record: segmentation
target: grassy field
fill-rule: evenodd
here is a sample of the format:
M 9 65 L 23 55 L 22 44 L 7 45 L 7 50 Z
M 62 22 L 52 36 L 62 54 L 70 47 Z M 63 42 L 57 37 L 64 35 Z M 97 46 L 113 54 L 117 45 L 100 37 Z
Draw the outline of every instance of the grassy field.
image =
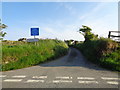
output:
M 33 43 L 28 42 L 16 41 L 3 41 L 2 46 L 2 71 L 12 70 L 17 69 L 28 67 L 42 63 L 46 61 L 55 59 L 66 54 L 68 51 L 68 47 L 63 41 L 57 40 L 53 40 L 47 39 L 45 40 L 41 40 L 35 44 L 35 43 L 31 42 Z
M 100 39 L 94 40 L 84 43 L 80 43 L 76 45 L 74 45 L 74 47 L 80 50 L 86 58 L 92 62 L 97 64 L 101 66 L 111 70 L 120 71 L 120 44 L 119 44 L 116 42 L 109 39 L 102 38 Z

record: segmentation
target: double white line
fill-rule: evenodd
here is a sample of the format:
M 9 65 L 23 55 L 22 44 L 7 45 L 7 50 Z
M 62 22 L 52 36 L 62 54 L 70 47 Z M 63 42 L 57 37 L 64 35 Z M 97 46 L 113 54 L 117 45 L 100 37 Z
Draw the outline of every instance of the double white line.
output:
M 44 83 L 46 81 L 44 80 L 33 80 L 36 79 L 46 79 L 48 77 L 46 76 L 34 76 L 32 77 L 33 79 L 25 81 L 28 83 L 32 83 L 33 81 L 33 83 L 38 82 Z
M 107 77 L 100 77 L 104 80 L 120 80 L 119 78 L 115 78 Z M 118 81 L 107 81 L 108 84 L 117 85 L 119 84 Z
M 5 75 L 0 75 L 0 78 L 5 77 L 7 76 Z
M 63 76 L 59 76 L 55 78 L 58 79 L 62 79 L 60 80 L 53 80 L 53 83 L 72 83 L 72 80 L 68 80 L 73 78 L 68 76 L 61 77 Z M 64 80 L 63 81 L 63 79 L 64 79 Z
M 23 80 L 21 79 L 8 79 L 4 80 L 4 82 L 21 82 Z M 17 76 L 16 74 L 16 76 L 12 76 L 12 78 L 25 78 L 27 76 L 21 75 Z M 4 77 L 5 77 L 5 76 L 4 75 Z
M 96 81 L 80 81 L 83 80 L 94 80 L 96 78 L 88 77 L 77 77 L 78 80 L 81 80 L 77 82 L 81 84 L 92 84 L 90 83 L 98 84 L 98 82 Z

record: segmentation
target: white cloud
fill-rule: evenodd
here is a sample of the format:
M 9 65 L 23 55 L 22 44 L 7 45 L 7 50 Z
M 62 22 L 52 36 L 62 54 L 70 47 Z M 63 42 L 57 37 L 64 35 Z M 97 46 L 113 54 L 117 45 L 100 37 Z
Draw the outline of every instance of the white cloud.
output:
M 117 9 L 116 12 L 112 13 L 111 12 L 107 14 L 105 14 L 105 15 L 98 18 L 95 18 L 98 12 L 100 12 L 101 9 L 105 9 L 108 10 L 103 6 L 107 6 L 108 3 L 102 3 L 98 4 L 95 8 L 92 8 L 94 9 L 84 15 L 79 17 L 80 22 L 82 20 L 83 21 L 82 24 L 85 25 L 86 25 L 92 28 L 94 30 L 92 30 L 94 33 L 99 35 L 100 36 L 107 37 L 108 36 L 108 32 L 112 30 L 115 31 L 119 30 L 118 29 L 118 23 L 117 25 L 118 21 L 117 22 L 118 18 L 117 16 L 118 14 Z M 92 16 L 92 20 L 91 18 Z
M 85 19 L 88 15 L 82 15 L 84 16 L 80 16 L 79 19 L 81 20 Z
M 39 26 L 40 24 L 40 37 L 45 38 L 57 38 L 62 40 L 67 39 L 81 40 L 84 40 L 84 37 L 77 32 L 79 28 L 83 25 L 86 25 L 92 28 L 94 33 L 99 35 L 102 36 L 107 37 L 108 33 L 108 31 L 112 30 L 116 30 L 118 25 L 116 25 L 115 21 L 110 19 L 114 17 L 115 16 L 108 14 L 102 17 L 95 19 L 97 18 L 94 18 L 94 17 L 98 11 L 102 9 L 104 5 L 108 5 L 105 3 L 101 3 L 99 4 L 89 12 L 88 12 L 84 15 L 83 16 L 79 16 L 79 19 L 77 19 L 70 24 L 66 23 L 64 19 L 57 21 L 51 21 L 44 24 L 46 25 L 39 23 L 40 19 L 39 21 L 35 20 L 31 22 L 32 21 L 24 22 L 24 23 L 32 25 L 36 25 Z M 74 12 L 73 8 L 69 5 L 62 3 L 63 6 L 69 11 L 74 13 Z M 91 20 L 90 21 L 89 17 L 93 17 L 94 19 Z M 22 30 L 26 30 L 25 27 L 24 29 L 20 29 Z M 27 36 L 29 34 L 25 34 L 27 38 Z M 76 19 L 77 17 L 78 13 L 77 15 L 76 13 Z M 113 23 L 110 22 L 114 21 L 113 22 Z M 11 30 L 13 30 L 12 27 Z M 17 28 L 19 28 L 18 26 Z M 26 32 L 28 32 L 27 30 Z M 116 20 L 116 17 L 115 18 Z
M 103 6 L 107 5 L 107 3 L 104 3 L 102 2 L 100 3 L 95 7 L 91 10 L 85 14 L 81 16 L 79 16 L 79 19 L 82 20 L 87 19 L 92 16 L 96 14 L 94 13 L 96 13 L 103 8 Z
M 105 15 L 104 17 L 101 17 L 101 18 L 97 19 L 96 20 L 94 19 L 94 20 L 90 20 L 88 21 L 86 20 L 83 24 L 85 25 L 87 25 L 92 28 L 94 33 L 98 34 L 99 36 L 107 37 L 108 36 L 108 33 L 109 31 L 117 31 L 118 29 L 117 21 L 116 20 L 117 20 L 117 17 L 115 17 L 115 20 L 110 19 L 113 18 L 114 16 L 108 14 L 108 15 Z M 116 21 L 116 22 L 115 22 Z M 112 23 L 113 22 L 113 23 Z
M 76 13 L 74 9 L 70 4 L 63 2 L 61 2 L 60 5 L 60 7 L 63 7 L 68 10 L 70 14 L 75 15 Z
M 56 31 L 54 27 L 53 28 L 51 27 L 44 27 L 40 29 L 44 30 L 44 34 L 45 32 L 44 36 L 42 33 L 42 37 L 46 37 L 57 38 L 63 40 L 67 40 L 72 39 L 82 41 L 84 40 L 83 36 L 78 32 L 77 31 L 76 26 L 72 25 L 63 25 L 64 30 L 60 31 L 59 27 Z

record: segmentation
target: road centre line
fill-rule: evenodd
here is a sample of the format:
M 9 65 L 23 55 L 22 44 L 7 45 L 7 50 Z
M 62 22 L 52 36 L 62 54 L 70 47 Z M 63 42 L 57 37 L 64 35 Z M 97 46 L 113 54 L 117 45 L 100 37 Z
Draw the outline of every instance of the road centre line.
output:
M 46 76 L 34 76 L 31 78 L 37 78 L 37 79 L 41 78 L 44 79 L 48 77 Z
M 94 83 L 98 84 L 98 82 L 96 81 L 78 81 L 78 83 L 83 83 L 87 84 Z
M 109 81 L 106 83 L 111 84 L 118 85 L 118 82 L 113 81 Z
M 20 76 L 13 76 L 11 77 L 18 78 L 23 78 L 27 77 L 22 75 Z
M 72 79 L 72 77 L 55 77 L 58 79 Z
M 72 83 L 72 81 L 70 80 L 53 80 L 53 83 L 63 83 L 61 82 L 66 83 Z
M 21 82 L 23 80 L 21 79 L 8 79 L 4 80 L 4 82 Z
M 77 79 L 87 79 L 92 80 L 96 78 L 88 77 L 77 77 Z
M 119 78 L 113 78 L 105 77 L 101 77 L 102 79 L 107 80 L 120 80 Z
M 27 80 L 28 84 L 30 82 L 40 82 L 44 83 L 44 80 Z

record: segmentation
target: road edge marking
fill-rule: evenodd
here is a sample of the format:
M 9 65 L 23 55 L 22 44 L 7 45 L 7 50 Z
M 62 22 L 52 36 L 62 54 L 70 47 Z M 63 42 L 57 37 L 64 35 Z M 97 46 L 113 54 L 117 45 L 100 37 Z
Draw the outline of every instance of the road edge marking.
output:
M 48 77 L 46 76 L 34 76 L 31 78 L 38 78 L 36 79 L 40 78 L 44 79 Z
M 120 83 L 113 81 L 107 81 L 108 84 L 112 84 L 117 85 Z
M 2 81 L 6 82 L 21 82 L 23 80 L 21 79 L 6 79 Z
M 85 79 L 92 80 L 96 78 L 91 77 L 77 77 L 77 79 Z
M 72 80 L 53 80 L 53 83 L 72 83 Z
M 44 83 L 44 80 L 28 80 L 25 82 L 29 83 L 36 82 L 40 82 Z
M 16 75 L 11 77 L 16 78 L 25 78 L 27 76 L 23 75 L 19 75 L 19 76 Z
M 106 80 L 120 80 L 119 78 L 115 78 L 107 77 L 101 77 L 101 79 Z
M 85 84 L 89 84 L 94 83 L 98 84 L 98 82 L 96 81 L 78 81 L 78 83 Z

